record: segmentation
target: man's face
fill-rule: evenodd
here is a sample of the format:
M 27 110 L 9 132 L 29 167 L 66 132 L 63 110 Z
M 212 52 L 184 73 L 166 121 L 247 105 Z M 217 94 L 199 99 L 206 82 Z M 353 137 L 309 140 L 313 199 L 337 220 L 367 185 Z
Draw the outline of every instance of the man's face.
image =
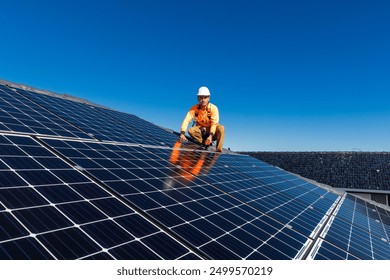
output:
M 209 96 L 200 96 L 202 95 L 198 96 L 198 100 L 199 104 L 203 107 L 207 106 L 207 105 L 209 101 Z

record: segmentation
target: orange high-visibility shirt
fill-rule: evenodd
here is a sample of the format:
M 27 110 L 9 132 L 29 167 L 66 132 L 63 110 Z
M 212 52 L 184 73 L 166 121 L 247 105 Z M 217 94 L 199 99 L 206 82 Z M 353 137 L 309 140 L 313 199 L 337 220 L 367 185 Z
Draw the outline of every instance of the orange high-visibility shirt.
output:
M 206 109 L 203 109 L 199 108 L 198 110 L 199 104 L 197 104 L 191 107 L 184 119 L 181 126 L 180 131 L 186 131 L 188 126 L 190 122 L 194 119 L 196 120 L 196 125 L 200 127 L 210 127 L 210 132 L 214 134 L 215 134 L 216 128 L 219 122 L 219 114 L 217 106 L 211 103 L 209 103 Z M 208 112 L 210 112 L 210 118 L 208 118 Z M 196 118 L 196 112 L 198 112 L 198 116 Z

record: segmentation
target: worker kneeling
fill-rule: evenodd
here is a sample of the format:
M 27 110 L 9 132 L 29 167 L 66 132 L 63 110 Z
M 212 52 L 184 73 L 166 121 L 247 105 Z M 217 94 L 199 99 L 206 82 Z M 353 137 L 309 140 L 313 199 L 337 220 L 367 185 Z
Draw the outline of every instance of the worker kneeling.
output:
M 219 124 L 219 114 L 217 106 L 209 102 L 210 98 L 210 90 L 206 87 L 200 87 L 197 96 L 198 100 L 198 104 L 194 105 L 190 109 L 187 113 L 182 123 L 180 130 L 180 140 L 187 140 L 185 134 L 189 124 L 192 120 L 196 120 L 196 125 L 188 129 L 188 134 L 200 144 L 206 147 L 212 145 L 212 142 L 216 140 L 217 142 L 216 148 L 216 152 L 222 152 L 222 150 L 224 139 L 224 126 Z

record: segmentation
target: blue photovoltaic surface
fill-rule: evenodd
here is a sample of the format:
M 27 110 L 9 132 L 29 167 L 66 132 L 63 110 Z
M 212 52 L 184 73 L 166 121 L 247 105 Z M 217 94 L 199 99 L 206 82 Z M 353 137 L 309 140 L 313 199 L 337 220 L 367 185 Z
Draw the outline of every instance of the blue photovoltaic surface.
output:
M 0 178 L 2 178 L 0 188 L 0 259 L 75 259 L 101 257 L 115 259 L 128 258 L 127 248 L 133 246 L 145 252 L 144 257 L 152 259 L 177 259 L 189 256 L 199 258 L 187 248 L 178 242 L 155 225 L 143 217 L 127 205 L 48 150 L 30 137 L 7 135 L 0 135 Z M 174 246 L 175 250 L 165 251 L 170 247 Z M 141 259 L 143 255 L 136 257 Z
M 218 259 L 230 258 L 235 259 L 248 259 L 255 258 L 270 259 L 274 258 L 283 259 L 293 259 L 309 239 L 290 228 L 256 210 L 230 195 L 197 178 L 163 158 L 170 153 L 171 149 L 151 148 L 145 148 L 125 145 L 103 144 L 46 139 L 47 144 L 111 188 L 135 207 L 145 212 L 169 230 L 188 242 L 209 258 Z M 199 152 L 194 154 L 209 157 L 212 153 Z
M 39 94 L 29 91 L 18 89 L 17 91 L 27 97 L 43 106 L 49 110 L 75 126 L 88 133 L 88 135 L 92 136 L 96 139 L 108 141 L 113 141 L 134 143 L 150 145 L 161 145 L 161 141 L 156 140 L 144 134 L 141 127 L 137 128 L 131 126 L 102 112 L 103 109 L 90 104 L 86 104 L 52 96 Z M 107 112 L 110 110 L 104 110 Z
M 51 113 L 46 109 L 43 108 L 7 87 L 0 85 L 0 130 L 6 131 L 58 136 L 65 137 L 71 137 L 91 139 L 88 135 L 80 130 L 61 119 L 57 116 Z
M 137 133 L 141 135 L 147 136 L 148 138 L 157 140 L 152 144 L 172 147 L 177 140 L 178 136 L 158 126 L 144 120 L 134 115 L 124 113 L 117 111 L 112 110 L 99 107 L 94 108 L 100 113 L 107 116 L 111 116 L 113 118 L 118 120 L 122 123 L 134 128 L 137 128 Z M 140 143 L 140 141 L 137 142 Z
M 204 175 L 205 180 L 232 194 L 253 207 L 284 223 L 288 224 L 302 233 L 308 236 L 314 231 L 317 225 L 331 209 L 335 202 L 338 196 L 324 189 L 318 187 L 294 176 L 286 176 L 286 172 L 282 172 L 274 167 L 260 162 L 253 162 L 253 158 L 239 157 L 232 155 L 226 155 L 215 168 Z M 227 170 L 237 175 L 235 177 L 225 176 Z
M 350 195 L 345 195 L 335 214 L 330 228 L 323 237 L 325 240 L 334 244 L 338 247 L 349 252 L 358 258 L 367 260 L 372 259 L 389 259 L 390 253 L 390 241 L 389 236 L 390 232 L 389 215 L 385 214 L 380 214 L 376 206 L 368 203 L 363 200 Z

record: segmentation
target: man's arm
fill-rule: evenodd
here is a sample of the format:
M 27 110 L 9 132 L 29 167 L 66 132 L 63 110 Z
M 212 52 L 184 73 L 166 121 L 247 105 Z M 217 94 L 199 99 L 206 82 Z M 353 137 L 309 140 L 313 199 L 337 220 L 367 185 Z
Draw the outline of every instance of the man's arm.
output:
M 183 141 L 187 140 L 186 136 L 185 135 L 185 131 L 186 133 L 189 124 L 193 119 L 195 116 L 193 111 L 192 108 L 187 112 L 187 113 L 181 125 L 180 131 L 180 135 L 179 139 Z
M 185 135 L 185 133 L 181 132 L 180 136 L 179 137 L 180 140 L 183 141 L 187 141 L 187 139 Z
M 210 111 L 211 109 L 210 114 L 211 112 L 210 121 L 211 121 L 210 134 L 212 134 L 214 135 L 216 131 L 216 128 L 219 122 L 219 114 L 218 107 L 214 105 L 212 105 Z
M 211 105 L 210 112 L 211 116 L 210 117 L 211 124 L 210 129 L 210 134 L 205 141 L 206 146 L 207 145 L 211 145 L 213 137 L 216 131 L 216 128 L 218 124 L 219 120 L 219 113 L 218 109 L 214 104 L 212 107 Z

